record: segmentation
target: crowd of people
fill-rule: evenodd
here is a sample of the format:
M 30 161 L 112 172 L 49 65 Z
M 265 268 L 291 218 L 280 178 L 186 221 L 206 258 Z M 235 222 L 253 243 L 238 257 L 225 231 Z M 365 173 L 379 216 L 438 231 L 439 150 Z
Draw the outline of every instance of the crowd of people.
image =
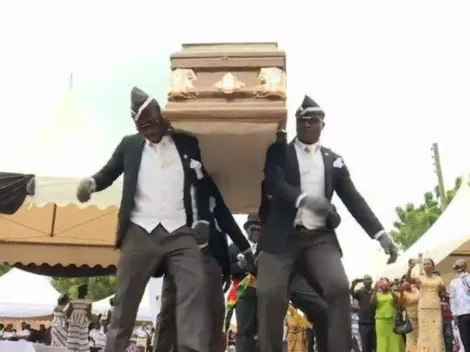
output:
M 248 299 L 248 293 L 236 304 L 237 328 L 236 349 L 241 352 L 251 351 L 256 335 L 262 352 L 280 352 L 283 345 L 283 326 L 290 301 L 311 321 L 315 322 L 316 339 L 319 351 L 349 352 L 351 344 L 349 282 L 341 261 L 342 253 L 335 231 L 342 219 L 331 201 L 335 192 L 370 238 L 378 241 L 393 262 L 397 258 L 397 249 L 391 238 L 352 182 L 350 173 L 341 156 L 321 145 L 319 140 L 325 124 L 325 111 L 312 99 L 306 95 L 296 113 L 296 138 L 288 144 L 284 130 L 278 130 L 277 139 L 266 152 L 261 201 L 258 213 L 262 229 L 254 249 L 238 226 L 214 180 L 204 166 L 198 139 L 191 134 L 174 128 L 164 116 L 157 101 L 142 90 L 134 87 L 131 93 L 131 114 L 137 133 L 123 138 L 104 167 L 95 174 L 83 179 L 76 188 L 79 202 L 88 202 L 94 193 L 103 191 L 123 174 L 123 186 L 115 248 L 120 250 L 114 311 L 107 329 L 105 352 L 124 352 L 131 336 L 139 304 L 150 276 L 164 277 L 160 314 L 156 327 L 156 351 L 203 352 L 219 352 L 226 342 L 222 334 L 225 308 L 223 291 L 231 286 L 234 265 L 246 271 L 255 288 L 255 297 Z M 240 255 L 231 262 L 226 236 L 231 238 Z
M 22 340 L 26 341 L 37 342 L 45 344 L 50 344 L 51 339 L 50 334 L 50 327 L 46 328 L 45 324 L 40 324 L 38 329 L 31 328 L 31 324 L 22 321 L 21 326 L 18 330 L 14 328 L 14 324 L 10 323 L 4 324 L 0 323 L 0 340 L 7 341 L 17 341 Z
M 435 269 L 434 261 L 428 257 L 422 264 L 422 274 L 415 276 L 411 274 L 416 262 L 410 260 L 409 271 L 400 279 L 390 280 L 386 278 L 381 279 L 373 285 L 372 277 L 366 275 L 363 279 L 354 279 L 351 284 L 353 337 L 357 351 L 368 352 L 441 352 L 470 351 L 470 327 L 468 320 L 470 313 L 470 279 L 465 261 L 459 260 L 455 263 L 456 277 L 450 284 L 448 291 L 441 277 Z M 356 291 L 356 286 L 360 283 L 364 286 Z
M 163 277 L 160 312 L 155 326 L 154 352 L 219 352 L 225 349 L 227 342 L 223 333 L 225 310 L 224 291 L 233 290 L 225 322 L 235 310 L 237 323 L 235 346 L 237 352 L 250 352 L 257 348 L 262 352 L 301 351 L 315 346 L 318 352 L 350 352 L 354 341 L 351 334 L 351 302 L 349 284 L 341 259 L 342 253 L 335 231 L 342 219 L 331 201 L 335 192 L 370 238 L 378 241 L 392 263 L 397 258 L 397 249 L 391 238 L 355 186 L 342 157 L 319 143 L 325 123 L 325 111 L 312 99 L 306 95 L 296 113 L 296 138 L 287 144 L 285 131 L 280 130 L 266 154 L 259 212 L 250 215 L 245 225 L 248 240 L 237 224 L 215 182 L 204 167 L 197 137 L 175 128 L 164 117 L 157 101 L 138 88 L 131 91 L 131 114 L 137 133 L 123 138 L 104 167 L 95 174 L 83 179 L 76 188 L 79 202 L 88 202 L 94 193 L 104 190 L 123 174 L 123 186 L 115 246 L 120 250 L 117 274 L 117 288 L 112 312 L 98 330 L 105 339 L 104 352 L 125 352 L 134 330 L 137 311 L 147 283 L 152 276 Z M 409 319 L 417 319 L 417 326 L 406 340 L 409 347 L 415 339 L 418 352 L 443 352 L 443 336 L 431 334 L 442 320 L 435 307 L 437 300 L 443 293 L 442 280 L 428 271 L 432 264 L 427 264 L 425 274 L 414 278 L 409 272 L 398 290 L 393 290 L 388 280 L 382 279 L 370 293 L 352 291 L 359 304 L 359 330 L 362 347 L 381 352 L 401 352 L 406 344 L 400 333 L 396 332 L 398 306 L 409 306 Z M 80 287 L 78 298 L 70 301 L 65 296 L 55 311 L 51 332 L 52 344 L 66 347 L 69 352 L 89 352 L 89 324 L 91 320 L 91 302 L 86 299 L 86 287 Z M 417 315 L 413 318 L 412 298 L 418 288 L 420 293 Z M 369 321 L 360 320 L 366 310 L 372 315 Z M 409 329 L 406 318 L 400 329 Z M 459 321 L 459 327 L 467 320 L 464 315 Z M 229 248 L 227 235 L 233 242 Z

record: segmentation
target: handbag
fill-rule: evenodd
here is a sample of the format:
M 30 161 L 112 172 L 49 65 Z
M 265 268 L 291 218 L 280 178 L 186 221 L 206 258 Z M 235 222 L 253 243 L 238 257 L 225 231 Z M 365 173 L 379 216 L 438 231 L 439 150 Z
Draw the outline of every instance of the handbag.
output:
M 412 324 L 410 319 L 409 319 L 406 307 L 403 307 L 403 315 L 401 309 L 397 309 L 397 313 L 395 317 L 394 323 L 393 332 L 398 335 L 405 335 L 413 331 L 413 324 Z

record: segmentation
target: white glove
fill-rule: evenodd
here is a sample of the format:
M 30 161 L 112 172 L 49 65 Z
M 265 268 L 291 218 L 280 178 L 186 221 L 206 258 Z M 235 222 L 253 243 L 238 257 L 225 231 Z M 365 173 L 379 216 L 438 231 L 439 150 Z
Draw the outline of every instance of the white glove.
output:
M 397 259 L 398 256 L 398 252 L 395 244 L 390 236 L 386 233 L 384 233 L 377 239 L 379 242 L 385 253 L 386 254 L 390 256 L 388 262 L 388 264 L 394 263 Z
M 91 197 L 91 195 L 96 189 L 96 184 L 93 178 L 89 177 L 91 178 L 86 178 L 81 181 L 78 186 L 77 191 L 77 199 L 82 203 L 89 201 Z
M 246 268 L 248 264 L 246 259 L 244 255 L 241 253 L 240 253 L 237 255 L 238 265 L 241 269 Z

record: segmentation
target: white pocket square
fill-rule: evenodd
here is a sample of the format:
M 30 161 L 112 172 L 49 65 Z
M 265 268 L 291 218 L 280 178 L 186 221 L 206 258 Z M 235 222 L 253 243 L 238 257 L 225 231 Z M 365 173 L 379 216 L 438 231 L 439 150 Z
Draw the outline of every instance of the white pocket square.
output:
M 203 178 L 204 176 L 202 170 L 202 163 L 196 160 L 192 159 L 191 158 L 190 164 L 190 168 L 194 169 L 197 177 L 199 180 Z
M 338 168 L 342 168 L 344 165 L 343 159 L 340 157 L 338 157 L 333 163 L 333 167 Z

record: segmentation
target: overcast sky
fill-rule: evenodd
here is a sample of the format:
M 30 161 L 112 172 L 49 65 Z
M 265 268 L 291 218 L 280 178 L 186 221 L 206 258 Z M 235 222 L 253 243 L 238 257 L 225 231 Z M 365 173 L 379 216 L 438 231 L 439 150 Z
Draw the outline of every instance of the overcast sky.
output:
M 105 162 L 120 137 L 133 131 L 129 116 L 129 93 L 131 85 L 138 85 L 164 102 L 168 83 L 169 54 L 185 42 L 244 41 L 277 41 L 287 53 L 288 69 L 288 104 L 291 117 L 306 92 L 325 109 L 327 123 L 322 143 L 343 155 L 357 186 L 388 230 L 395 218 L 394 206 L 422 200 L 422 194 L 437 185 L 430 148 L 433 142 L 439 142 L 446 186 L 452 187 L 455 177 L 469 171 L 470 83 L 469 1 L 345 1 L 239 1 L 232 3 L 216 1 L 122 1 L 120 6 L 116 1 L 31 1 L 3 2 L 0 6 L 0 146 L 1 150 L 0 167 L 2 171 L 30 171 L 39 174 L 85 176 Z M 340 206 L 344 221 L 339 231 L 346 260 L 353 260 L 355 267 L 366 256 L 357 254 L 378 248 Z M 57 111 L 62 103 L 71 70 L 74 74 L 75 97 L 80 111 L 72 116 L 60 116 Z M 291 119 L 288 130 L 293 133 Z M 74 164 L 64 168 L 66 162 Z

